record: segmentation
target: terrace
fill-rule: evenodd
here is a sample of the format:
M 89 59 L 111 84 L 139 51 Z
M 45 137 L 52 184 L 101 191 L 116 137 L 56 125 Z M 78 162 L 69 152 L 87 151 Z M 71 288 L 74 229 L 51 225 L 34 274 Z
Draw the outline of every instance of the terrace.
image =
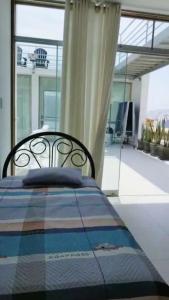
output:
M 104 171 L 102 187 L 106 190 L 111 190 L 109 189 L 117 190 L 118 185 L 119 183 L 119 196 L 127 196 L 128 201 L 131 201 L 135 196 L 149 196 L 149 200 L 154 200 L 155 196 L 158 196 L 158 199 L 168 199 L 169 189 L 168 179 L 169 177 L 169 161 L 162 161 L 157 158 L 136 149 L 130 146 L 125 146 L 122 148 L 120 158 L 119 155 L 119 148 L 116 146 L 108 146 L 105 152 Z M 112 171 L 114 171 L 114 176 L 112 176 Z M 144 200 L 142 197 L 142 201 Z

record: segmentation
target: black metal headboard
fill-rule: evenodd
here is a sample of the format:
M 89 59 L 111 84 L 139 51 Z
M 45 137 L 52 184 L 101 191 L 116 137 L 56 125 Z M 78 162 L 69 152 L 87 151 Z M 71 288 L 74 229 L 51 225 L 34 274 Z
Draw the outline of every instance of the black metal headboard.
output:
M 40 132 L 29 136 L 25 138 L 21 141 L 15 146 L 13 148 L 8 155 L 5 161 L 3 168 L 2 176 L 3 178 L 7 176 L 7 171 L 10 163 L 14 165 L 17 169 L 22 168 L 29 169 L 29 165 L 32 168 L 52 167 L 56 166 L 56 162 L 60 167 L 64 167 L 69 162 L 73 166 L 81 168 L 88 164 L 90 168 L 91 172 L 91 177 L 95 178 L 95 169 L 93 160 L 91 155 L 85 146 L 79 141 L 75 138 L 67 134 L 59 132 L 52 132 L 48 131 L 46 132 Z

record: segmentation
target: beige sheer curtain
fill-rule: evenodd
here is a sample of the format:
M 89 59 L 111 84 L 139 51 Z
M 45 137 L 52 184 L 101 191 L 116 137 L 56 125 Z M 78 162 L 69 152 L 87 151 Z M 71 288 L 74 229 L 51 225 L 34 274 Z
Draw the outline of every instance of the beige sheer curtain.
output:
M 74 136 L 84 143 L 91 153 L 94 159 L 96 170 L 96 179 L 100 185 L 102 177 L 103 161 L 104 141 L 107 118 L 110 100 L 110 95 L 116 52 L 119 27 L 120 13 L 120 5 L 106 1 L 100 1 L 101 3 L 89 0 L 76 0 L 72 1 L 68 0 L 66 2 L 64 37 L 63 64 L 62 87 L 61 131 L 70 134 Z

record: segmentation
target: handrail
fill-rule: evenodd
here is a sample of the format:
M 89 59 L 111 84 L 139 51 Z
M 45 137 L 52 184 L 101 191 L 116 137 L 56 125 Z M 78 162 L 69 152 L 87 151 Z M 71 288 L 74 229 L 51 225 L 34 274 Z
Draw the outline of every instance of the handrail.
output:
M 135 22 L 135 19 L 133 19 L 127 26 L 121 33 L 120 35 L 121 35 L 129 28 L 131 24 Z
M 146 43 L 151 39 L 148 37 L 152 37 L 153 33 L 153 23 L 151 20 L 147 20 L 145 23 L 145 20 L 141 20 L 138 24 L 138 19 L 133 19 L 120 34 L 120 39 L 119 37 L 120 44 L 125 44 L 138 46 L 142 43 L 147 44 Z M 160 21 L 158 25 L 155 21 L 155 27 L 154 38 L 156 35 L 156 30 L 166 23 Z M 131 31 L 131 26 L 133 26 L 133 28 Z M 137 21 L 137 25 L 136 23 Z M 141 34 L 140 32 L 141 30 Z
M 151 20 L 145 20 L 145 19 L 138 22 L 138 19 L 132 19 L 132 20 L 123 30 L 120 34 L 119 43 L 122 45 L 141 46 L 147 46 L 149 42 L 156 37 L 156 36 L 161 33 L 157 30 L 164 25 L 168 28 L 169 26 L 169 22 L 168 24 L 164 22 L 160 21 L 155 21 L 155 27 L 153 27 L 153 21 Z M 125 59 L 126 55 L 121 53 L 118 60 L 118 66 Z M 131 29 L 133 25 L 133 29 L 131 31 Z M 151 47 L 151 46 L 152 45 L 148 46 Z M 162 29 L 161 32 L 163 31 Z
M 132 35 L 135 34 L 135 29 L 137 34 L 137 30 L 138 31 L 145 27 L 145 25 L 144 20 L 140 20 L 142 21 L 137 25 L 138 26 L 134 28 L 132 32 Z M 123 40 L 124 43 L 129 36 L 130 38 L 131 31 Z M 140 29 L 139 26 L 141 25 L 143 24 L 143 25 Z

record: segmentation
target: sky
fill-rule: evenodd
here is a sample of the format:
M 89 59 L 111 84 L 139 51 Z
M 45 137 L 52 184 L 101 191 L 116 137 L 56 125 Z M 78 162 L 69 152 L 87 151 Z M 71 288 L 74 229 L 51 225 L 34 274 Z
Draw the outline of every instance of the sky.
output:
M 59 9 L 45 8 L 33 6 L 19 5 L 17 5 L 16 16 L 16 35 L 23 36 L 52 39 L 57 40 L 63 40 L 64 18 L 64 10 Z
M 45 38 L 57 40 L 63 40 L 64 20 L 64 10 L 58 9 L 46 8 L 31 6 L 17 5 L 17 14 L 16 21 L 17 19 L 16 28 L 16 35 L 23 36 L 35 37 L 40 38 Z M 148 96 L 147 111 L 159 109 L 169 109 L 169 93 L 168 89 L 169 85 L 169 65 L 149 74 L 149 87 Z M 121 22 L 120 29 L 120 33 L 125 31 L 124 30 L 131 22 L 131 18 L 123 18 Z M 132 25 L 128 29 L 128 36 L 132 35 Z M 135 21 L 135 27 L 139 26 L 140 19 Z M 125 34 L 123 34 L 123 38 L 125 38 Z M 49 54 L 50 56 L 50 50 L 48 50 Z

